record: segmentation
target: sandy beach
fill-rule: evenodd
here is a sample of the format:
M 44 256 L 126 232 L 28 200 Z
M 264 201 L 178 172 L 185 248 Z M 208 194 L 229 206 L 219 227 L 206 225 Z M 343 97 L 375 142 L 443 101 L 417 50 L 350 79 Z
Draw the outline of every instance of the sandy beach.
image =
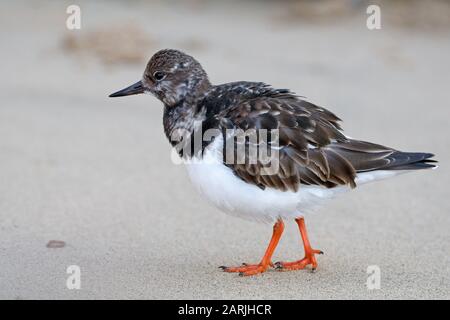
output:
M 367 30 L 365 6 L 354 8 L 351 14 L 318 21 L 292 16 L 297 11 L 289 10 L 290 2 L 279 5 L 264 1 L 208 2 L 80 1 L 82 29 L 69 31 L 66 27 L 68 1 L 1 2 L 0 21 L 2 74 L 0 88 L 0 299 L 450 299 L 450 197 L 449 184 L 450 90 L 450 25 L 402 25 L 387 15 L 381 30 Z M 135 96 L 124 99 L 110 99 L 107 95 L 139 80 L 149 56 L 161 48 L 178 48 L 198 58 L 214 83 L 248 80 L 266 81 L 276 87 L 288 88 L 339 115 L 347 135 L 404 150 L 434 152 L 441 165 L 438 169 L 411 173 L 389 180 L 363 186 L 331 202 L 306 220 L 313 246 L 324 251 L 317 271 L 269 272 L 257 277 L 241 277 L 221 272 L 217 266 L 259 262 L 269 240 L 273 226 L 249 222 L 225 215 L 202 200 L 191 186 L 183 166 L 171 162 L 171 150 L 162 130 L 162 104 L 151 96 Z M 286 231 L 274 256 L 274 261 L 300 259 L 304 254 L 294 221 L 286 221 Z M 67 268 L 73 264 L 81 269 L 81 289 L 67 289 Z M 366 285 L 369 265 L 381 268 L 380 289 L 369 290 Z

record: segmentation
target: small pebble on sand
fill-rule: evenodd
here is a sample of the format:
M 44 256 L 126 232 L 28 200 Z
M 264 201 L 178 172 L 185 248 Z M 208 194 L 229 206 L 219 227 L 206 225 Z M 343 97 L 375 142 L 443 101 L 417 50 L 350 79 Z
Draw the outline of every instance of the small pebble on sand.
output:
M 65 247 L 66 243 L 64 241 L 58 240 L 51 240 L 47 243 L 46 247 L 49 248 L 61 248 Z

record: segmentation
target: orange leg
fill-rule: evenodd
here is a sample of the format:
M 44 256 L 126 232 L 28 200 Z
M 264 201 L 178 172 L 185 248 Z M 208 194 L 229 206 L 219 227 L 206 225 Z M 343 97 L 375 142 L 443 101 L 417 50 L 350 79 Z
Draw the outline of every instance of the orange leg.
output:
M 222 266 L 220 267 L 223 271 L 228 272 L 238 272 L 240 276 L 247 276 L 254 275 L 265 272 L 271 264 L 271 258 L 276 247 L 280 239 L 284 229 L 284 223 L 280 218 L 275 224 L 273 228 L 273 234 L 271 240 L 267 249 L 260 263 L 252 265 L 243 264 L 242 266 L 238 267 L 228 267 Z
M 292 262 L 276 262 L 274 265 L 277 270 L 295 270 L 304 269 L 307 265 L 311 264 L 313 272 L 317 267 L 317 262 L 315 254 L 323 254 L 323 252 L 319 250 L 314 250 L 311 246 L 309 241 L 305 224 L 304 218 L 297 218 L 296 221 L 299 227 L 304 247 L 305 254 L 304 258 L 298 261 Z

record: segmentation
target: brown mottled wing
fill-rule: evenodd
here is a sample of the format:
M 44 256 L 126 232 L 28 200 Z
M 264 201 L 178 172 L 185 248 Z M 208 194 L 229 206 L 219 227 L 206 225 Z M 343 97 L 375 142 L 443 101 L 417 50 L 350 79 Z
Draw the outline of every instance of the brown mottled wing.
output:
M 301 184 L 308 185 L 316 185 L 330 188 L 340 185 L 348 185 L 353 188 L 355 184 L 356 173 L 379 170 L 412 170 L 432 168 L 436 166 L 431 153 L 411 152 L 403 152 L 380 145 L 348 138 L 341 133 L 339 123 L 340 119 L 329 111 L 299 98 L 286 90 L 269 89 L 261 96 L 251 98 L 236 103 L 235 107 L 227 108 L 218 114 L 221 128 L 233 131 L 235 135 L 226 136 L 226 145 L 231 144 L 235 148 L 235 152 L 243 147 L 256 146 L 257 150 L 265 149 L 276 154 L 279 161 L 278 170 L 267 174 L 267 166 L 257 156 L 250 157 L 251 152 L 240 153 L 241 157 L 236 156 L 231 163 L 225 156 L 224 163 L 233 170 L 236 175 L 245 181 L 263 188 L 267 187 L 285 191 L 297 191 Z M 278 132 L 278 144 L 266 143 L 267 139 L 254 140 L 242 138 L 242 132 L 255 131 L 260 133 L 261 129 Z M 249 158 L 258 159 L 252 162 Z
M 279 94 L 269 97 L 265 96 L 246 100 L 233 107 L 222 112 L 219 116 L 222 128 L 249 130 L 253 129 L 257 131 L 261 129 L 271 130 L 278 129 L 279 139 L 279 145 L 275 147 L 273 145 L 258 141 L 258 148 L 268 147 L 272 151 L 278 151 L 279 157 L 279 170 L 271 174 L 264 174 L 265 165 L 258 160 L 255 164 L 248 161 L 248 153 L 244 162 L 233 161 L 224 163 L 231 168 L 237 176 L 245 181 L 256 185 L 262 188 L 268 187 L 285 191 L 289 190 L 296 191 L 301 184 L 312 185 L 318 185 L 330 188 L 339 185 L 348 184 L 354 188 L 356 171 L 352 163 L 335 148 L 331 148 L 332 144 L 348 142 L 348 140 L 340 131 L 339 118 L 329 111 L 290 94 Z M 250 142 L 242 139 L 228 138 L 225 143 L 233 142 L 229 139 L 234 139 L 235 145 L 239 148 L 239 140 L 248 147 Z

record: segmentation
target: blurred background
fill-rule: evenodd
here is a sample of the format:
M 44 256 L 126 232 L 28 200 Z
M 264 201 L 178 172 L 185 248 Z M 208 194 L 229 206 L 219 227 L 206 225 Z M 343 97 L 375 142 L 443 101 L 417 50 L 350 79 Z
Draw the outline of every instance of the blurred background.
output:
M 76 1 L 0 1 L 1 66 L 0 101 L 0 298 L 11 299 L 51 298 L 229 299 L 374 298 L 450 298 L 449 177 L 447 162 L 449 155 L 450 1 L 367 1 L 359 0 L 275 1 Z M 214 83 L 248 80 L 264 81 L 276 87 L 288 88 L 339 115 L 347 135 L 408 151 L 434 152 L 441 164 L 438 170 L 416 173 L 358 188 L 307 219 L 313 246 L 324 251 L 315 274 L 305 271 L 285 273 L 269 272 L 259 277 L 243 278 L 219 272 L 217 266 L 259 261 L 270 236 L 272 227 L 231 218 L 206 204 L 191 188 L 184 168 L 170 162 L 170 149 L 162 130 L 162 104 L 151 96 L 135 96 L 124 99 L 108 99 L 107 95 L 139 80 L 150 55 L 162 48 L 179 48 L 199 59 Z M 295 225 L 290 222 L 273 261 L 299 259 L 303 255 Z M 366 8 L 373 3 L 381 8 L 381 30 L 368 30 Z M 367 290 L 367 266 L 376 264 L 381 270 L 381 290 Z M 81 290 L 68 290 L 66 268 L 72 264 L 81 268 Z M 68 30 L 66 7 L 75 4 L 81 8 L 81 29 Z

